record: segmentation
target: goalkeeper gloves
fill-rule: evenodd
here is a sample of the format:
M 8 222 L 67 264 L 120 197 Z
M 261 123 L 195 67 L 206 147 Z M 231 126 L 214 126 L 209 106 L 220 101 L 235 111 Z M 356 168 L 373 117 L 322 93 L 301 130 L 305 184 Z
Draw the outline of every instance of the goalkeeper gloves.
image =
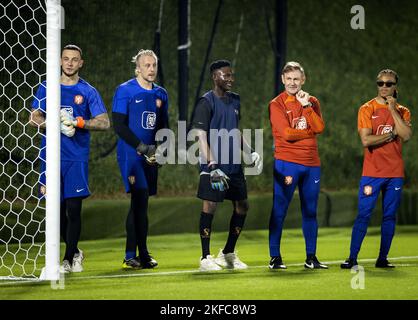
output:
M 136 150 L 139 155 L 143 155 L 144 156 L 147 163 L 151 165 L 153 165 L 157 164 L 155 153 L 156 153 L 156 146 L 154 145 L 147 145 L 142 142 L 137 146 Z
M 254 165 L 255 168 L 256 166 L 257 172 L 261 172 L 263 167 L 263 162 L 261 156 L 256 152 L 252 152 L 251 155 L 251 160 Z
M 71 113 L 66 109 L 62 109 L 60 110 L 61 122 L 60 127 L 61 133 L 68 137 L 73 137 L 75 133 L 75 129 L 73 125 L 68 122 L 65 121 L 69 119 L 74 119 Z
M 68 126 L 62 123 L 61 123 L 60 127 L 61 131 L 61 133 L 68 137 L 73 137 L 75 133 L 75 128 L 72 126 Z
M 74 118 L 70 112 L 69 112 L 65 109 L 61 109 L 61 121 L 64 125 L 69 126 L 71 126 L 79 128 L 84 128 L 85 124 L 83 117 L 78 117 Z
M 227 181 L 231 179 L 221 170 L 220 169 L 216 169 L 216 165 L 213 165 L 209 167 L 213 169 L 210 172 L 210 181 L 212 189 L 222 191 L 228 190 L 229 186 Z

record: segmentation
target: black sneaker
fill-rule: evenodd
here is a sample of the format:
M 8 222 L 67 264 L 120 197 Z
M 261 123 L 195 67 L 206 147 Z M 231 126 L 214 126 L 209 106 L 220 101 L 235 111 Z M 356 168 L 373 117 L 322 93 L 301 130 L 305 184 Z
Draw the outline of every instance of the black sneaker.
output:
M 358 265 L 357 260 L 353 258 L 348 258 L 345 262 L 340 265 L 341 269 L 350 269 Z
M 269 264 L 269 268 L 272 269 L 287 269 L 286 265 L 283 262 L 281 256 L 276 256 L 278 257 L 272 257 Z
M 394 268 L 396 267 L 387 260 L 387 259 L 386 259 L 381 258 L 377 259 L 375 266 L 377 268 Z
M 310 269 L 328 269 L 328 266 L 319 262 L 316 256 L 309 256 L 306 260 L 304 266 L 305 268 Z
M 140 262 L 141 267 L 145 269 L 150 269 L 154 268 L 158 266 L 158 262 L 150 255 L 149 254 L 143 257 L 136 257 L 135 259 Z
M 127 260 L 125 259 L 123 260 L 122 269 L 128 270 L 129 269 L 141 269 L 141 265 L 139 261 L 135 258 L 132 258 Z

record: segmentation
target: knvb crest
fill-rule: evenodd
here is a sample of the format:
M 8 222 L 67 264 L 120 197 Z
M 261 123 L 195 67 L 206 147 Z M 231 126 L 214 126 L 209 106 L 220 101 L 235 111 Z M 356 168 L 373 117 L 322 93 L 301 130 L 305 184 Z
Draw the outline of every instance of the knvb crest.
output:
M 146 111 L 142 113 L 142 127 L 145 129 L 155 129 L 156 125 L 156 114 L 157 113 L 153 112 Z
M 294 130 L 295 129 L 302 130 L 307 129 L 307 123 L 306 118 L 302 116 L 303 117 L 294 118 L 292 122 Z
M 76 95 L 74 98 L 74 103 L 77 105 L 81 105 L 84 101 L 84 97 L 81 95 Z
M 375 134 L 380 135 L 381 135 L 389 133 L 393 131 L 393 129 L 391 125 L 379 125 L 377 129 L 377 133 Z

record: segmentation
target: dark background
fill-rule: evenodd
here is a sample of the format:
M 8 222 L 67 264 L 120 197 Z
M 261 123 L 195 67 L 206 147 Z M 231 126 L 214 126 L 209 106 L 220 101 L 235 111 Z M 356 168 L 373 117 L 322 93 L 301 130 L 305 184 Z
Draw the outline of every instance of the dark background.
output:
M 363 151 L 357 132 L 357 110 L 364 103 L 376 95 L 375 77 L 382 68 L 391 68 L 397 71 L 400 77 L 399 88 L 399 102 L 409 107 L 412 113 L 412 123 L 416 123 L 414 108 L 417 103 L 416 85 L 418 78 L 418 42 L 417 1 L 345 1 L 288 1 L 287 60 L 299 61 L 305 68 L 307 75 L 305 90 L 319 98 L 327 128 L 319 138 L 319 149 L 322 162 L 322 188 L 337 190 L 356 187 L 361 173 Z M 157 25 L 160 1 L 146 1 L 124 0 L 118 2 L 92 0 L 86 1 L 62 0 L 66 15 L 66 27 L 62 34 L 62 44 L 75 43 L 83 47 L 86 63 L 82 75 L 101 92 L 109 111 L 116 86 L 132 77 L 134 66 L 129 60 L 141 48 L 152 48 L 154 41 L 154 31 Z M 272 139 L 267 108 L 269 102 L 274 96 L 274 55 L 267 32 L 265 11 L 267 11 L 270 25 L 274 32 L 274 1 L 247 1 L 225 0 L 221 10 L 218 27 L 209 61 L 221 58 L 235 60 L 236 81 L 234 90 L 242 96 L 242 128 L 264 128 L 264 172 L 260 177 L 248 177 L 249 190 L 271 191 Z M 177 127 L 178 112 L 177 99 L 177 70 L 178 20 L 177 1 L 164 1 L 161 40 L 161 60 L 163 65 L 165 85 L 170 97 L 170 121 L 172 129 Z M 195 94 L 218 1 L 191 1 L 191 40 L 189 74 L 189 113 L 193 106 Z M 97 194 L 112 195 L 123 191 L 116 164 L 114 152 L 104 158 L 99 157 L 116 139 L 114 132 L 94 134 L 91 168 L 92 189 Z M 195 166 L 168 166 L 161 169 L 160 192 L 167 193 L 183 192 L 194 194 L 197 183 Z M 415 188 L 417 184 L 418 165 L 415 159 L 417 141 L 414 136 L 404 149 L 407 177 L 406 186 Z M 350 12 L 351 6 L 361 4 L 365 8 L 366 30 L 353 30 L 349 24 L 353 16 Z M 241 13 L 245 13 L 239 52 L 235 56 L 235 46 L 238 34 Z M 212 85 L 208 75 L 202 91 L 210 89 Z
M 357 109 L 376 95 L 375 77 L 382 68 L 395 69 L 399 75 L 399 102 L 411 109 L 413 126 L 416 121 L 418 66 L 418 22 L 416 18 L 418 2 L 402 0 L 382 0 L 356 1 L 339 0 L 311 1 L 293 0 L 288 2 L 287 45 L 286 59 L 300 62 L 306 70 L 307 80 L 304 89 L 319 98 L 326 127 L 324 133 L 318 138 L 322 167 L 321 185 L 324 190 L 356 190 L 361 174 L 363 151 L 357 132 Z M 134 65 L 130 61 L 140 48 L 153 48 L 155 31 L 158 21 L 160 1 L 61 0 L 65 11 L 65 28 L 62 32 L 62 45 L 73 43 L 83 48 L 85 63 L 80 75 L 100 91 L 110 115 L 113 95 L 118 85 L 134 76 Z M 268 34 L 267 22 L 274 33 L 274 16 L 275 0 L 250 1 L 224 0 L 209 61 L 222 58 L 234 60 L 236 77 L 234 91 L 241 95 L 242 107 L 242 128 L 264 129 L 264 172 L 259 176 L 251 176 L 247 179 L 250 192 L 270 192 L 272 188 L 272 140 L 268 114 L 268 103 L 275 96 L 274 87 L 275 67 L 274 54 Z M 26 178 L 22 175 L 12 175 L 23 167 L 32 168 L 39 150 L 33 147 L 25 155 L 30 161 L 18 162 L 23 158 L 25 146 L 37 145 L 39 138 L 31 139 L 36 130 L 23 127 L 27 122 L 33 91 L 39 81 L 29 81 L 18 88 L 25 98 L 23 110 L 20 96 L 14 96 L 10 109 L 1 95 L 1 119 L 13 124 L 10 130 L 17 139 L 7 134 L 10 128 L 3 123 L 0 129 L 2 136 L 1 143 L 11 153 L 2 152 L 1 156 L 3 173 L 1 184 L 6 185 L 36 179 L 35 175 Z M 90 168 L 90 184 L 94 198 L 116 198 L 125 196 L 114 149 L 116 138 L 113 129 L 107 132 L 93 132 Z M 211 0 L 191 0 L 189 79 L 189 117 L 191 112 L 218 2 Z M 170 101 L 170 126 L 177 129 L 178 111 L 178 8 L 178 1 L 166 0 L 164 5 L 161 34 L 161 60 Z M 197 187 L 197 167 L 190 165 L 169 166 L 160 169 L 159 195 L 177 194 L 194 195 Z M 416 160 L 417 139 L 414 135 L 403 150 L 406 167 L 406 188 L 417 189 L 418 164 Z M 2 92 L 7 94 L 15 90 L 8 80 L 17 82 L 25 76 L 30 79 L 31 72 L 25 73 L 25 66 L 43 64 L 42 60 L 28 49 L 33 58 L 20 63 L 21 72 L 10 74 L 2 71 Z M 352 5 L 364 6 L 366 26 L 365 30 L 353 30 L 350 26 Z M 9 48 L 3 44 L 0 48 L 2 54 L 1 65 L 11 68 L 16 63 L 13 57 L 20 54 L 19 47 Z M 239 53 L 235 54 L 241 13 L 244 17 Z M 2 19 L 2 31 L 6 32 L 9 26 L 19 30 L 18 19 L 12 23 Z M 207 73 L 201 93 L 211 88 L 211 82 Z M 28 23 L 33 28 L 45 29 Z

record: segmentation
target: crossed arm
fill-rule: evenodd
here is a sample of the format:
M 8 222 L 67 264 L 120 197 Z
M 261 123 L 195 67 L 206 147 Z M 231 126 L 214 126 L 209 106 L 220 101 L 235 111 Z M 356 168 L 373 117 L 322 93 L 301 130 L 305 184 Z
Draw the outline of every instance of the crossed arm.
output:
M 361 128 L 359 131 L 360 138 L 362 143 L 364 147 L 372 147 L 381 145 L 385 143 L 393 141 L 393 137 L 392 133 L 387 133 L 379 135 L 372 135 L 372 129 L 368 128 Z M 395 119 L 395 127 L 393 130 L 393 134 L 399 136 L 405 143 L 410 139 L 412 132 L 410 125 L 409 127 L 401 118 L 401 122 L 397 122 Z
M 309 129 L 295 129 L 291 127 L 287 118 L 277 102 L 272 102 L 269 107 L 270 115 L 270 119 L 272 127 L 277 130 L 279 134 L 283 136 L 285 140 L 290 141 L 294 141 L 312 138 L 317 134 L 321 134 L 324 129 L 324 123 L 321 116 L 315 112 L 315 110 L 311 107 L 304 109 L 303 114 L 305 116 L 310 127 Z
M 400 137 L 403 142 L 407 142 L 411 138 L 412 132 L 411 127 L 408 122 L 403 119 L 399 113 L 395 108 L 394 103 L 389 103 L 389 110 L 394 120 L 394 128 L 392 133 L 388 133 L 380 135 L 372 135 L 372 128 L 361 128 L 359 131 L 360 138 L 362 143 L 364 147 L 371 147 L 378 146 L 390 142 L 394 139 L 394 135 Z
M 379 135 L 373 135 L 372 133 L 372 129 L 368 128 L 361 128 L 359 131 L 359 136 L 360 134 L 361 141 L 364 147 L 371 147 L 378 146 L 385 143 L 390 142 L 392 139 L 392 135 L 391 133 L 387 133 Z

